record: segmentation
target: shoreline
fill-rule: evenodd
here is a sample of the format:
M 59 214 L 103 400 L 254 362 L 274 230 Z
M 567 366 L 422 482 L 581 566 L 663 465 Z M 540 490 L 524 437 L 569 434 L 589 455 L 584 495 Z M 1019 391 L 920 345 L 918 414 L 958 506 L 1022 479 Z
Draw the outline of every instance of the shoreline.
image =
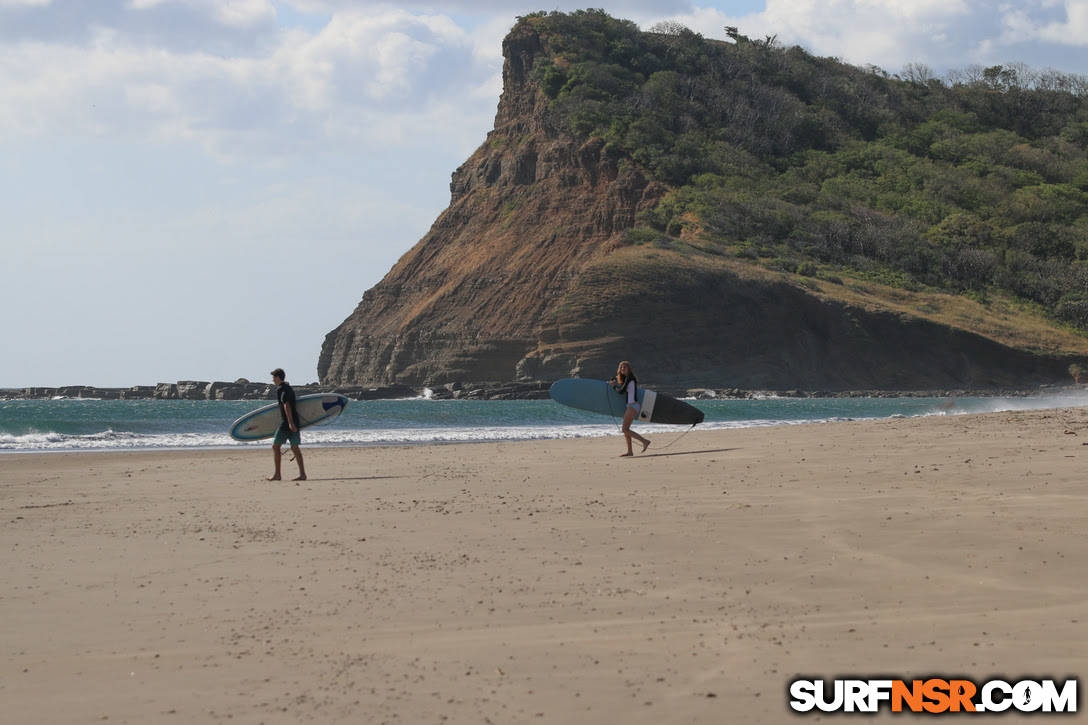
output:
M 397 721 L 597 723 L 606 717 L 637 725 L 665 722 L 787 722 L 787 683 L 797 676 L 957 674 L 979 682 L 991 676 L 1080 675 L 1088 669 L 1082 623 L 1088 620 L 1088 583 L 1082 575 L 1088 507 L 1082 472 L 1088 455 L 1088 408 L 692 432 L 677 448 L 621 460 L 622 438 L 414 446 L 410 456 L 393 446 L 310 449 L 307 482 L 268 482 L 268 450 L 134 451 L 125 455 L 12 455 L 0 469 L 0 546 L 9 552 L 7 586 L 0 612 L 10 631 L 0 662 L 0 688 L 12 721 L 153 721 L 320 722 Z
M 546 401 L 459 401 L 473 406 L 467 409 L 463 423 L 432 424 L 434 416 L 461 415 L 453 410 L 437 412 L 443 404 L 457 401 L 413 398 L 370 402 L 384 404 L 376 419 L 373 412 L 329 426 L 313 426 L 304 437 L 305 448 L 370 448 L 386 446 L 401 448 L 435 445 L 535 442 L 596 439 L 617 434 L 619 422 L 603 416 L 589 416 L 583 420 L 567 420 L 552 413 L 562 407 Z M 214 403 L 234 401 L 177 401 L 185 410 L 143 408 L 128 412 L 115 401 L 77 400 L 73 401 L 42 401 L 40 409 L 29 404 L 11 409 L 15 421 L 25 414 L 26 431 L 0 435 L 0 454 L 132 451 L 238 451 L 267 449 L 271 441 L 239 442 L 231 439 L 224 428 L 205 424 L 189 430 L 169 425 L 176 415 L 195 415 L 196 419 L 219 420 Z M 893 398 L 851 398 L 801 399 L 795 397 L 739 399 L 689 399 L 707 411 L 708 419 L 695 428 L 653 425 L 649 428 L 676 440 L 694 431 L 723 431 L 843 422 L 959 416 L 1001 411 L 1050 410 L 1088 406 L 1084 389 L 1068 389 L 1063 393 L 1041 394 L 1037 396 L 999 396 L 968 398 Z M 84 425 L 83 432 L 56 432 L 33 426 L 34 416 L 67 415 L 89 417 L 93 420 L 132 413 L 140 420 L 100 430 Z M 382 414 L 401 422 L 385 428 L 380 423 Z M 402 421 L 398 405 L 408 405 Z M 61 406 L 55 411 L 49 407 L 54 402 Z M 98 403 L 108 407 L 96 413 Z

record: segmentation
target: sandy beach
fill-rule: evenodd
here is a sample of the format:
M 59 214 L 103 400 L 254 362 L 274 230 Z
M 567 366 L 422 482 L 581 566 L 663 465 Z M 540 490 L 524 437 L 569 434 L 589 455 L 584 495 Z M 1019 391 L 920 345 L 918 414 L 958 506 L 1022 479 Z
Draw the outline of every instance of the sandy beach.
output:
M 1077 677 L 1088 674 L 1088 537 L 1088 408 L 691 433 L 666 449 L 678 435 L 642 428 L 655 442 L 645 456 L 621 460 L 621 438 L 515 443 L 305 450 L 310 481 L 269 483 L 269 450 L 0 455 L 0 539 L 6 583 L 0 597 L 3 638 L 0 692 L 5 722 L 476 723 L 773 723 L 797 720 L 788 708 L 787 683 L 797 676 L 956 675 L 979 681 L 995 675 Z M 1005 714 L 1003 724 L 1029 718 Z

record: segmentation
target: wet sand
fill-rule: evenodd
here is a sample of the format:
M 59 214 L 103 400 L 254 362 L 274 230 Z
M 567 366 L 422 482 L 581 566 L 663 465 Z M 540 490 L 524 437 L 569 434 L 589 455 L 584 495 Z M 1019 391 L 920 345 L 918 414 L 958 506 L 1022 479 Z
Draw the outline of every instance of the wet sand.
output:
M 773 723 L 791 721 L 786 687 L 793 677 L 850 675 L 1077 676 L 1087 672 L 1088 409 L 695 432 L 664 449 L 678 435 L 641 428 L 655 443 L 645 455 L 621 460 L 622 439 L 372 448 L 305 449 L 310 481 L 269 483 L 269 450 L 0 455 L 0 540 L 6 584 L 0 595 L 0 694 L 7 722 L 476 723 Z

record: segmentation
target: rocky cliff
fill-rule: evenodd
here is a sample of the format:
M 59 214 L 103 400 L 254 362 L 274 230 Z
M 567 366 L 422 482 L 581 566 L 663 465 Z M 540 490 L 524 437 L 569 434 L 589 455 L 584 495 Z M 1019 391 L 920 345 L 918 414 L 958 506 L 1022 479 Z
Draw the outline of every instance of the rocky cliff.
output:
M 544 329 L 572 283 L 589 262 L 607 255 L 640 211 L 654 204 L 665 190 L 633 168 L 621 170 L 603 158 L 601 141 L 578 142 L 550 129 L 544 121 L 547 101 L 528 78 L 535 59 L 542 51 L 540 39 L 531 33 L 512 34 L 504 41 L 504 86 L 493 131 L 482 146 L 452 175 L 450 207 L 439 216 L 426 236 L 400 260 L 379 284 L 366 292 L 354 313 L 326 337 L 317 368 L 322 382 L 383 381 L 413 385 L 473 381 L 505 381 L 539 375 L 526 361 L 554 331 Z
M 641 213 L 656 206 L 669 189 L 629 159 L 616 160 L 600 138 L 578 139 L 553 121 L 547 96 L 534 80 L 533 65 L 554 55 L 530 23 L 520 23 L 504 41 L 504 86 L 492 133 L 451 178 L 451 202 L 426 235 L 363 298 L 352 314 L 325 338 L 317 367 L 324 386 L 426 385 L 541 380 L 577 375 L 599 377 L 611 375 L 619 359 L 631 359 L 644 382 L 662 385 L 731 386 L 756 388 L 893 389 L 1018 386 L 1068 379 L 1066 367 L 1088 351 L 1082 339 L 1069 336 L 1056 343 L 1012 345 L 974 324 L 971 310 L 950 322 L 909 303 L 897 305 L 836 284 L 771 273 L 740 260 L 693 252 L 681 243 L 633 244 L 628 233 Z

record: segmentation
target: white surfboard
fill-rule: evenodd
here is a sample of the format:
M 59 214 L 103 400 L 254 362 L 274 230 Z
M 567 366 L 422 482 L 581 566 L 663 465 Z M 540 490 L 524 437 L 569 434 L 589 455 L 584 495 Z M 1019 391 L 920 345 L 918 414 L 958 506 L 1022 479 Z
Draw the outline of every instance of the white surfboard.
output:
M 349 399 L 345 396 L 337 393 L 316 393 L 297 397 L 295 405 L 299 417 L 300 429 L 319 423 L 328 421 L 340 415 L 346 407 Z M 230 433 L 232 438 L 242 441 L 257 440 L 274 436 L 282 421 L 278 402 L 253 411 L 237 419 L 231 426 Z

